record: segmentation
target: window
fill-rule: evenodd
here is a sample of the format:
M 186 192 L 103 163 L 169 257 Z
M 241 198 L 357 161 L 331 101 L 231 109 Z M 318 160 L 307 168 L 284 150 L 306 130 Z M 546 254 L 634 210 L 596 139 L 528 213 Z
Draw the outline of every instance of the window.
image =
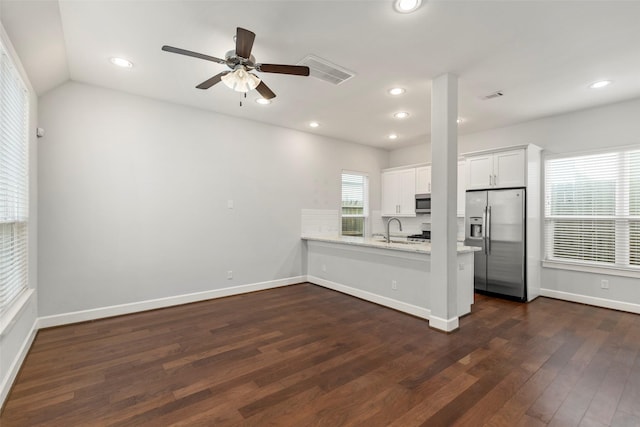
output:
M 4 47 L 0 43 L 0 234 L 0 313 L 4 311 L 15 298 L 27 288 L 28 184 L 28 95 L 27 90 Z
M 594 266 L 606 266 L 627 269 L 640 269 L 640 148 L 605 153 L 548 159 L 545 163 L 545 259 L 552 261 L 570 262 Z
M 365 223 L 368 216 L 368 179 L 367 175 L 353 172 L 342 172 L 342 196 L 341 209 L 342 235 L 349 236 L 365 236 Z

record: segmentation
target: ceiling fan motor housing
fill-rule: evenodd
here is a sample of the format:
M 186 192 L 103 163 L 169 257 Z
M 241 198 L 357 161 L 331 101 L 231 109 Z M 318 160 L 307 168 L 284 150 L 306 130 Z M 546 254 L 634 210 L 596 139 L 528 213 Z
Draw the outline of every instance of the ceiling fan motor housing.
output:
M 227 64 L 231 69 L 235 69 L 237 65 L 242 64 L 246 68 L 251 69 L 255 69 L 255 59 L 254 55 L 250 55 L 250 58 L 243 58 L 237 55 L 235 50 L 228 50 L 225 55 L 225 59 Z

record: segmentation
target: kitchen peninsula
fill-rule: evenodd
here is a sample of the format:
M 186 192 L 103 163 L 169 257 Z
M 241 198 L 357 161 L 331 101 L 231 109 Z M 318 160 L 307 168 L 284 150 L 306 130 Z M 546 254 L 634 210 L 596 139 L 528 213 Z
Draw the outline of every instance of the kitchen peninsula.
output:
M 429 320 L 431 311 L 429 300 L 431 281 L 431 243 L 390 242 L 362 237 L 330 236 L 302 236 L 304 241 L 307 276 L 309 282 L 345 293 Z M 474 252 L 479 248 L 457 246 L 457 298 L 458 316 L 469 314 L 474 295 Z

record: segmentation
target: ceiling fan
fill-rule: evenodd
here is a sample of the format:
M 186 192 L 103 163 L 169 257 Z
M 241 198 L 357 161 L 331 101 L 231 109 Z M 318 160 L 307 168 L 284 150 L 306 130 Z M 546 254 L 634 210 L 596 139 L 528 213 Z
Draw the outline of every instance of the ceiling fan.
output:
M 243 28 L 238 27 L 235 39 L 235 49 L 227 52 L 224 59 L 166 45 L 162 46 L 163 51 L 175 53 L 211 61 L 228 66 L 232 71 L 224 71 L 197 85 L 197 89 L 207 89 L 222 81 L 226 86 L 239 92 L 247 92 L 256 89 L 264 99 L 272 99 L 277 95 L 257 76 L 250 71 L 255 71 L 267 73 L 274 73 L 304 76 L 309 76 L 309 67 L 305 66 L 257 63 L 251 52 L 256 34 Z

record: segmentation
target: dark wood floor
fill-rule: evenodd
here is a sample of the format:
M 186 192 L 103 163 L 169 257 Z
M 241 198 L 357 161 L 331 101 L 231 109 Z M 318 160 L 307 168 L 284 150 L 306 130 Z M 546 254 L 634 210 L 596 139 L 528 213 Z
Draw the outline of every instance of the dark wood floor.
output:
M 477 295 L 473 313 L 461 319 L 459 332 L 447 335 L 428 329 L 426 321 L 309 284 L 283 288 L 40 331 L 0 417 L 0 426 L 152 425 L 186 425 L 306 426 L 311 425 L 424 426 L 640 426 L 640 316 L 543 298 L 523 304 Z

